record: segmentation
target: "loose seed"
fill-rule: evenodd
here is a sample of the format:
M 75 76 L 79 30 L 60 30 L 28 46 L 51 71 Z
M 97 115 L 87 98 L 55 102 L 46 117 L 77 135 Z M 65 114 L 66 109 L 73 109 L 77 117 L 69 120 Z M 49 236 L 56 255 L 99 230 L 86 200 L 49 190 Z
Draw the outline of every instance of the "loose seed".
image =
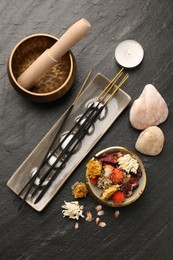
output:
M 79 222 L 76 222 L 75 225 L 75 229 L 78 229 L 79 227 Z
M 116 210 L 114 214 L 115 218 L 118 218 L 120 213 L 119 210 Z
M 97 212 L 101 210 L 102 209 L 102 205 L 99 205 L 95 207 L 95 208 Z
M 99 216 L 103 216 L 104 215 L 104 211 L 102 210 L 101 210 L 97 212 L 98 217 Z
M 98 226 L 103 228 L 104 226 L 105 228 L 106 224 L 105 222 L 100 222 L 98 225 Z
M 96 220 L 96 224 L 98 224 L 100 220 L 101 219 L 97 217 Z

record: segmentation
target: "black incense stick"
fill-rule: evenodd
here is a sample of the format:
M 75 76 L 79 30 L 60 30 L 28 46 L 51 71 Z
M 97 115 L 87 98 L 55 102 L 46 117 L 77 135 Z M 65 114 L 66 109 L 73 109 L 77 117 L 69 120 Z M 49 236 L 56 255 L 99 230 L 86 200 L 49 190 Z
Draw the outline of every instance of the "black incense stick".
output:
M 94 111 L 97 113 L 92 114 L 90 117 L 86 118 L 85 124 L 81 125 L 80 129 L 75 134 L 71 140 L 62 152 L 55 162 L 55 166 L 56 165 L 58 161 L 62 159 L 63 155 L 67 154 L 63 163 L 66 163 L 71 156 L 74 150 L 81 140 L 84 138 L 92 124 L 96 121 L 99 115 L 107 103 L 110 99 L 110 96 L 104 103 L 104 105 L 103 105 L 99 102 L 96 107 L 97 107 L 97 110 Z M 34 203 L 35 204 L 39 202 L 58 175 L 63 167 L 62 168 L 62 163 L 61 166 L 56 170 L 46 186 L 42 188 L 42 190 L 36 199 Z M 111 98 L 125 81 L 128 77 L 127 73 L 126 75 L 120 83 L 113 92 L 111 96 Z M 53 166 L 51 170 L 50 168 L 45 174 L 40 184 L 40 186 L 49 175 L 49 174 L 53 168 Z M 37 187 L 33 194 L 34 195 L 36 194 L 39 189 L 39 187 Z M 72 145 L 72 149 L 69 150 L 69 149 Z M 99 106 L 100 104 L 100 108 Z M 77 143 L 76 141 L 77 139 Z
M 91 126 L 96 120 L 104 107 L 100 107 L 102 108 L 99 108 L 96 114 L 92 117 L 90 117 L 88 123 L 87 121 L 87 126 L 81 128 L 81 133 L 76 134 L 75 137 L 75 142 L 76 140 L 78 141 L 74 144 L 74 140 L 72 143 L 73 144 L 75 145 L 70 150 L 69 152 L 68 149 L 69 148 L 65 149 L 67 151 L 67 155 L 64 161 L 64 163 L 66 163 L 73 153 L 73 152 L 77 146 L 80 142 L 85 136 Z M 60 172 L 63 167 L 63 164 L 61 164 L 61 166 L 56 170 L 46 186 L 44 186 L 41 192 L 36 199 L 34 203 L 35 204 L 39 202 L 47 191 Z M 69 146 L 70 148 L 70 143 Z
M 46 162 L 46 160 L 48 157 L 48 155 L 61 131 L 63 128 L 74 106 L 78 99 L 81 95 L 88 80 L 91 74 L 92 70 L 90 70 L 86 78 L 73 102 L 66 112 L 64 117 L 61 122 L 57 132 L 56 133 L 45 155 L 40 165 L 37 170 L 37 171 L 33 177 L 29 180 L 19 193 L 18 196 L 18 197 L 22 194 L 29 184 L 31 184 L 30 185 L 25 195 L 24 196 L 23 201 L 25 201 L 34 183 L 40 172 L 40 171 Z

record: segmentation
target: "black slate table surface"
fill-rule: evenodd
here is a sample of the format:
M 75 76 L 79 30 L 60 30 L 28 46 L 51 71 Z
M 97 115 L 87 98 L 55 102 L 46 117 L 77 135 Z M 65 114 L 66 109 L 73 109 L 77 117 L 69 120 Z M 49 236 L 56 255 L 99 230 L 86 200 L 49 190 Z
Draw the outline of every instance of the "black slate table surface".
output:
M 24 1 L 20 0 L 1 0 L 0 6 L 0 145 L 0 259 L 7 260 L 16 259 L 61 259 L 136 259 L 162 259 L 169 260 L 173 259 L 173 176 L 172 167 L 173 155 L 172 151 L 173 143 L 172 135 L 173 129 L 173 84 L 173 4 L 172 0 L 145 0 L 115 0 L 104 1 L 100 0 L 85 1 L 81 0 L 65 1 L 51 0 L 47 1 L 35 0 Z M 115 209 L 104 207 L 105 214 L 102 218 L 107 224 L 105 228 L 99 228 L 94 221 L 90 222 L 81 219 L 79 229 L 74 228 L 75 221 L 63 217 L 61 207 L 65 201 L 72 201 L 71 185 L 78 181 L 85 181 L 85 164 L 95 153 L 104 148 L 114 145 L 125 146 L 135 151 L 135 143 L 140 131 L 135 130 L 129 123 L 129 113 L 131 105 L 123 112 L 106 134 L 85 158 L 45 210 L 41 214 L 37 212 L 28 205 L 24 206 L 22 210 L 18 211 L 21 200 L 19 199 L 14 203 L 15 194 L 6 185 L 8 180 L 23 161 L 63 113 L 72 101 L 89 70 L 93 68 L 93 76 L 99 72 L 110 78 L 119 70 L 114 58 L 114 51 L 119 42 L 128 39 L 135 39 L 144 47 L 145 55 L 142 64 L 129 72 L 130 77 L 124 89 L 132 98 L 132 102 L 138 97 L 146 84 L 150 83 L 154 85 L 164 98 L 169 108 L 169 118 L 160 126 L 165 136 L 164 148 L 160 155 L 153 157 L 140 155 L 146 168 L 147 174 L 147 185 L 145 191 L 139 200 L 130 206 L 119 209 L 120 215 L 116 220 L 114 216 Z M 36 33 L 47 33 L 60 37 L 70 25 L 84 17 L 91 23 L 92 28 L 89 34 L 78 44 L 72 49 L 77 63 L 77 73 L 75 82 L 70 92 L 60 100 L 50 104 L 38 104 L 30 102 L 14 91 L 8 79 L 6 66 L 9 55 L 16 43 L 28 35 Z M 91 211 L 95 218 L 95 207 L 98 203 L 90 194 L 79 202 L 85 206 L 85 211 Z

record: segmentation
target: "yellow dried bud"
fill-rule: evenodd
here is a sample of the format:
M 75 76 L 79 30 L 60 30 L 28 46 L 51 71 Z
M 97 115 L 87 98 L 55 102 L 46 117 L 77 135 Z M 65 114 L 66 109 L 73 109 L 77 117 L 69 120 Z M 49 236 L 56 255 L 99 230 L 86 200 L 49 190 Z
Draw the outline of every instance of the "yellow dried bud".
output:
M 87 164 L 86 166 L 87 168 L 86 172 L 89 176 L 91 178 L 95 178 L 101 175 L 102 171 L 102 165 L 99 161 L 94 159 L 95 160 L 91 159 Z
M 108 200 L 115 192 L 119 190 L 119 185 L 115 184 L 117 185 L 113 185 L 106 189 L 104 189 L 101 195 L 101 199 L 106 200 Z
M 75 198 L 81 198 L 86 197 L 86 196 L 88 192 L 87 188 L 85 184 L 81 182 L 76 182 L 72 187 L 72 194 L 74 197 Z

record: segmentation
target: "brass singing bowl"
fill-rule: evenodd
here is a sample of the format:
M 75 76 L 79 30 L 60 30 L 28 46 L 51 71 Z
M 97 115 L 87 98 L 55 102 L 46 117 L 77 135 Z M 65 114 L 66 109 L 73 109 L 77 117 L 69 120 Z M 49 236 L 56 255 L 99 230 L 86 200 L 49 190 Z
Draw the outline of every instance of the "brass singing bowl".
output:
M 73 84 L 75 79 L 76 71 L 76 64 L 75 59 L 71 51 L 68 51 L 63 57 L 58 60 L 57 64 L 50 69 L 30 90 L 25 89 L 24 87 L 17 82 L 17 78 L 41 55 L 45 50 L 49 48 L 59 39 L 51 35 L 45 34 L 35 34 L 27 37 L 22 40 L 15 46 L 10 55 L 7 68 L 9 80 L 16 91 L 25 97 L 32 101 L 37 102 L 43 103 L 53 101 L 58 99 L 65 95 L 69 91 Z
M 114 147 L 109 147 L 99 152 L 95 155 L 98 159 L 99 158 L 104 154 L 109 154 L 113 153 L 120 152 L 123 154 L 129 154 L 134 158 L 136 159 L 139 164 L 140 170 L 141 168 L 142 175 L 139 179 L 139 183 L 138 187 L 134 190 L 132 196 L 131 195 L 128 199 L 127 197 L 124 202 L 118 205 L 114 203 L 112 199 L 104 200 L 101 197 L 102 190 L 95 185 L 90 182 L 90 179 L 87 173 L 86 174 L 86 183 L 89 190 L 96 200 L 105 205 L 111 207 L 121 207 L 129 205 L 136 201 L 142 194 L 146 186 L 146 172 L 143 164 L 141 160 L 137 155 L 136 153 L 125 147 L 117 146 L 112 146 Z M 94 159 L 94 158 L 95 157 L 91 158 Z

